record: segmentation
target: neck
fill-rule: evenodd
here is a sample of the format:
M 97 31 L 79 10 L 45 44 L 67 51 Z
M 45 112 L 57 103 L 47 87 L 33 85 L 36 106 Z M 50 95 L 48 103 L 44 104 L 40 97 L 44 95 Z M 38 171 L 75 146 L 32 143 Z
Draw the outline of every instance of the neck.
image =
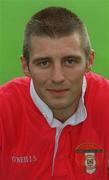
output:
M 78 107 L 79 102 L 80 98 L 80 96 L 77 98 L 76 99 L 73 104 L 66 108 L 66 107 L 62 109 L 55 109 L 51 110 L 53 111 L 53 114 L 54 118 L 55 118 L 62 122 L 63 123 L 75 113 Z

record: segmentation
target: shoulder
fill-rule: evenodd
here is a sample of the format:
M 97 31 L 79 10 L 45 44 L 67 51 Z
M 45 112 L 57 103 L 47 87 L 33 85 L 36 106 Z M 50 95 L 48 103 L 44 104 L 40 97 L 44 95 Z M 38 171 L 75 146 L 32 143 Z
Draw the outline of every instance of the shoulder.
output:
M 87 87 L 85 97 L 85 103 L 87 111 L 88 117 L 89 118 L 91 123 L 92 123 L 93 128 L 97 130 L 95 131 L 101 136 L 101 140 L 105 133 L 105 137 L 108 137 L 109 135 L 109 80 L 99 75 L 92 73 L 88 73 L 87 75 L 86 73 Z M 106 138 L 106 144 L 108 140 Z M 109 143 L 108 146 L 109 148 Z
M 0 94 L 8 94 L 6 93 L 10 92 L 14 90 L 26 88 L 29 86 L 30 82 L 30 78 L 26 77 L 19 77 L 17 78 L 12 80 L 6 83 L 1 86 L 0 87 Z
M 20 77 L 15 79 L 14 79 L 4 84 L 0 87 L 0 102 L 2 102 L 2 103 L 6 101 L 6 103 L 16 100 L 17 100 L 27 93 L 28 91 L 29 93 L 30 82 L 30 78 L 26 77 Z
M 92 93 L 96 93 L 96 91 L 99 95 L 99 93 L 103 93 L 105 91 L 106 94 L 104 95 L 108 94 L 106 95 L 109 95 L 109 80 L 103 77 L 102 76 L 91 72 L 92 73 L 87 73 L 86 75 L 87 85 L 87 89 L 90 93 L 91 90 Z
M 107 86 L 108 89 L 109 85 L 109 80 L 102 76 L 92 72 L 88 73 L 85 75 L 88 82 L 88 84 L 92 84 L 93 83 L 99 86 Z
M 106 111 L 108 112 L 109 100 L 109 80 L 108 80 L 105 78 L 101 76 L 94 73 L 87 73 L 86 76 L 87 83 L 87 87 L 85 95 L 85 100 L 87 104 L 87 107 L 94 110 L 95 111 L 97 111 L 98 110 L 100 114 L 100 110 L 101 112 Z

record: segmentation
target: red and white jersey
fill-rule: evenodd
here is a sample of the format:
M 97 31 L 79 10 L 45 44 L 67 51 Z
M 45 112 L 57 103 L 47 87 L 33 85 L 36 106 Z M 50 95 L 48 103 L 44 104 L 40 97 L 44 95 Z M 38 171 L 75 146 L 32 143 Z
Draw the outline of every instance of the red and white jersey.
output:
M 87 116 L 86 120 L 74 126 L 70 125 L 65 126 L 62 130 L 59 138 L 58 147 L 54 160 L 54 152 L 56 133 L 56 128 L 51 128 L 47 122 L 46 118 L 43 115 L 33 102 L 30 93 L 30 78 L 18 78 L 6 84 L 0 88 L 0 180 L 20 180 L 18 179 L 27 180 L 78 180 L 82 179 L 87 180 L 109 180 L 108 171 L 109 147 L 109 81 L 95 74 L 91 73 L 87 73 L 86 76 L 87 84 L 87 88 L 85 94 L 85 104 L 87 111 Z

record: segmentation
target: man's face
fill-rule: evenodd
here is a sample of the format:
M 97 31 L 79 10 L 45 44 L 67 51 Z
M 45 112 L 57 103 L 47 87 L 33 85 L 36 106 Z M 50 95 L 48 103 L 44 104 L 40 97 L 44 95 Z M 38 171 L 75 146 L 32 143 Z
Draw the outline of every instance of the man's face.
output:
M 30 60 L 29 61 L 29 69 L 27 70 L 28 66 L 23 65 L 25 74 L 30 76 L 32 77 L 35 89 L 40 98 L 53 110 L 60 110 L 70 108 L 72 108 L 74 103 L 76 103 L 77 99 L 79 99 L 81 92 L 84 74 L 87 72 L 88 68 L 92 62 L 92 60 L 86 60 L 85 55 L 81 47 L 80 42 L 79 36 L 78 34 L 74 34 L 69 36 L 60 38 L 39 37 L 35 36 L 31 38 Z M 26 64 L 24 58 L 22 61 L 23 64 Z

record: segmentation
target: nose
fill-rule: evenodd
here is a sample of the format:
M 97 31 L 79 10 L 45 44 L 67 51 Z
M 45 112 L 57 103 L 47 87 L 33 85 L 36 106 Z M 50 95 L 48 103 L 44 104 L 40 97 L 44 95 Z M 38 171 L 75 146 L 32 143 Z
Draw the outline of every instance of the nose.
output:
M 55 65 L 52 70 L 51 77 L 52 82 L 57 83 L 61 83 L 65 81 L 64 72 L 64 70 L 61 64 L 57 64 L 59 65 Z

